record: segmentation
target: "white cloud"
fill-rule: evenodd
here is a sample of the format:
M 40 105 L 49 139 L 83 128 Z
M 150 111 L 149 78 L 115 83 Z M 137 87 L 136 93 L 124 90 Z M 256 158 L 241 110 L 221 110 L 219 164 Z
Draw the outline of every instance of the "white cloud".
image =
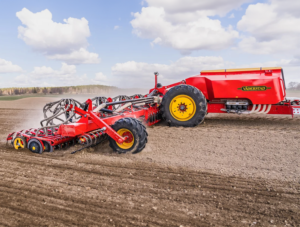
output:
M 224 1 L 216 0 L 184 0 L 186 1 L 178 0 L 147 0 L 149 6 L 156 7 L 162 7 L 167 11 L 165 12 L 176 13 L 191 12 L 200 11 L 204 12 L 206 15 L 211 16 L 217 15 L 224 16 L 230 11 L 233 9 L 236 9 L 242 5 L 244 3 L 252 1 L 250 0 L 222 0 Z
M 69 65 L 65 63 L 62 63 L 62 66 L 60 70 L 55 70 L 50 67 L 43 66 L 41 67 L 34 67 L 34 69 L 29 75 L 31 78 L 36 79 L 43 79 L 50 78 L 62 81 L 66 81 L 73 80 L 73 78 L 76 74 L 76 66 L 74 65 Z
M 63 60 L 71 64 L 90 64 L 99 63 L 98 54 L 94 53 L 90 53 L 85 49 L 88 47 L 88 43 L 87 39 L 90 35 L 88 21 L 84 18 L 79 19 L 73 18 L 64 19 L 64 23 L 58 23 L 53 21 L 51 12 L 47 9 L 40 12 L 34 13 L 25 8 L 15 14 L 21 21 L 24 26 L 18 26 L 18 37 L 22 39 L 28 45 L 34 50 L 42 53 L 51 59 Z M 77 56 L 83 54 L 82 58 Z
M 247 52 L 255 54 L 268 54 L 281 53 L 295 54 L 299 53 L 300 47 L 300 38 L 299 40 L 300 32 L 300 16 L 298 12 L 300 11 L 300 5 L 299 1 L 288 0 L 284 1 L 272 0 L 268 3 L 258 3 L 253 5 L 249 5 L 244 16 L 242 18 L 237 25 L 238 29 L 250 34 L 243 38 L 239 45 L 241 49 Z
M 15 65 L 11 62 L 4 59 L 1 59 L 0 57 L 0 73 L 8 73 L 21 72 L 22 70 L 21 66 Z
M 97 74 L 96 72 L 94 79 L 92 79 L 92 84 L 95 84 L 108 85 L 108 80 L 107 76 L 102 73 L 103 72 L 98 72 Z
M 28 79 L 29 79 L 26 75 L 22 74 L 14 78 L 14 82 L 21 84 L 21 85 L 28 84 Z
M 63 61 L 69 64 L 96 64 L 100 63 L 101 59 L 98 58 L 98 54 L 89 52 L 85 49 L 84 48 L 80 48 L 78 51 L 74 51 L 69 54 L 57 54 L 49 56 L 50 59 L 54 59 Z
M 119 28 L 119 26 L 117 24 L 115 27 L 114 25 L 114 30 L 120 29 Z
M 48 78 L 53 76 L 58 72 L 56 71 L 50 67 L 43 66 L 41 67 L 34 67 L 34 69 L 30 74 L 32 78 L 37 79 L 43 79 Z
M 27 74 L 22 74 L 17 76 L 13 79 L 14 80 L 8 82 L 5 87 L 34 87 L 32 86 L 39 87 L 45 87 L 58 85 L 59 86 L 62 84 L 55 84 L 49 83 L 49 81 L 42 80 L 38 80 L 38 81 L 33 79 Z
M 175 83 L 192 76 L 199 75 L 200 71 L 214 69 L 242 68 L 273 67 L 283 67 L 284 71 L 286 84 L 292 81 L 300 82 L 299 71 L 300 73 L 300 57 L 296 58 L 275 60 L 274 61 L 258 62 L 242 64 L 236 64 L 232 62 L 225 61 L 222 57 L 211 56 L 201 57 L 186 57 L 181 58 L 178 60 L 169 64 L 151 64 L 143 62 L 138 62 L 132 61 L 115 64 L 112 68 L 112 84 L 124 88 L 152 88 L 154 85 L 154 72 L 158 71 L 159 73 L 158 81 L 164 85 Z
M 92 81 L 88 78 L 86 74 L 82 75 L 78 75 L 76 69 L 76 65 L 69 65 L 63 62 L 60 69 L 56 70 L 50 67 L 43 66 L 39 67 L 34 67 L 33 71 L 29 73 L 20 75 L 14 78 L 13 83 L 12 81 L 11 86 L 25 87 L 28 86 L 32 87 L 33 86 L 41 87 L 42 86 L 60 86 L 79 85 L 92 84 Z
M 199 75 L 200 71 L 206 69 L 214 69 L 223 68 L 227 65 L 230 65 L 230 63 L 224 61 L 222 57 L 207 56 L 209 57 L 183 57 L 176 61 L 168 65 L 164 64 L 150 64 L 148 63 L 131 61 L 123 63 L 119 63 L 115 64 L 112 68 L 112 74 L 115 84 L 120 87 L 150 88 L 154 86 L 154 78 L 153 73 L 157 71 L 160 73 L 158 81 L 165 85 L 180 81 L 190 76 Z
M 236 38 L 239 36 L 237 31 L 236 31 L 230 26 L 226 28 L 223 28 L 220 21 L 215 19 L 211 19 L 204 14 L 203 12 L 199 11 L 185 13 L 169 14 L 161 7 L 143 7 L 141 13 L 135 13 L 133 14 L 135 18 L 131 22 L 133 29 L 133 33 L 142 38 L 152 39 L 151 45 L 158 44 L 169 46 L 182 52 L 183 53 L 187 54 L 195 50 L 204 50 L 202 49 L 217 50 L 231 46 Z
M 107 81 L 107 77 L 101 72 L 97 73 L 96 72 L 95 80 L 100 81 Z
M 200 0 L 202 1 L 188 0 L 184 1 L 178 0 L 147 0 L 148 7 L 143 7 L 140 12 L 133 13 L 134 18 L 131 22 L 134 34 L 141 38 L 152 39 L 151 45 L 154 46 L 156 44 L 164 45 L 178 50 L 184 54 L 188 54 L 193 51 L 198 50 L 218 50 L 227 48 L 234 44 L 234 40 L 239 37 L 239 33 L 233 29 L 231 25 L 227 27 L 223 27 L 220 20 L 216 19 L 212 19 L 208 16 L 213 16 L 217 15 L 224 16 L 233 9 L 240 7 L 244 3 L 252 0 L 229 0 L 225 1 L 213 0 Z M 235 15 L 231 14 L 231 18 Z

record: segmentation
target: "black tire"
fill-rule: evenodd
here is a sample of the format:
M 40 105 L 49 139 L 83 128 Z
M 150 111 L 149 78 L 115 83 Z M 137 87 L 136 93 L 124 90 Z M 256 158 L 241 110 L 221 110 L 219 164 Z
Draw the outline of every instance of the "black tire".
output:
M 31 152 L 36 153 L 42 154 L 44 149 L 43 148 L 40 142 L 38 141 L 40 140 L 34 139 L 30 139 L 28 143 L 28 148 Z
M 47 152 L 53 152 L 53 148 L 48 141 L 42 141 L 44 145 L 44 151 Z
M 205 97 L 201 91 L 194 87 L 189 85 L 179 85 L 172 88 L 164 95 L 160 109 L 163 119 L 165 119 L 169 125 L 170 126 L 174 126 L 193 127 L 198 125 L 203 122 L 207 112 L 207 102 Z M 178 120 L 174 117 L 170 111 L 170 104 L 173 99 L 180 95 L 184 95 L 188 96 L 194 101 L 195 105 L 195 111 L 193 117 L 187 120 L 183 121 Z
M 113 129 L 117 132 L 121 129 L 126 129 L 130 131 L 132 133 L 133 137 L 133 145 L 126 149 L 121 147 L 119 147 L 123 145 L 119 145 L 115 140 L 110 137 L 109 138 L 109 144 L 112 149 L 116 152 L 121 153 L 125 153 L 130 152 L 134 154 L 141 152 L 144 148 L 146 146 L 148 133 L 146 132 L 146 128 L 141 122 L 134 118 L 124 118 L 115 122 L 112 126 Z

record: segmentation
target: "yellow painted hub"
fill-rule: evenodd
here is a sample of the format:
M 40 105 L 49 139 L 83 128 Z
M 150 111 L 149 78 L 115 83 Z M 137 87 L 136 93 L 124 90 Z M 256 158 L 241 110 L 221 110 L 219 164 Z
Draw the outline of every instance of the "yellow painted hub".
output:
M 123 149 L 129 149 L 133 146 L 134 142 L 134 137 L 131 131 L 127 129 L 123 128 L 117 131 L 117 133 L 123 137 L 127 137 L 127 139 L 121 144 L 117 143 L 118 146 Z
M 16 138 L 14 141 L 14 147 L 15 149 L 24 148 L 24 143 L 22 139 L 20 138 Z
M 176 120 L 181 121 L 187 121 L 189 120 L 195 115 L 196 111 L 196 106 L 194 101 L 190 96 L 186 95 L 178 95 L 171 100 L 169 108 L 171 114 Z

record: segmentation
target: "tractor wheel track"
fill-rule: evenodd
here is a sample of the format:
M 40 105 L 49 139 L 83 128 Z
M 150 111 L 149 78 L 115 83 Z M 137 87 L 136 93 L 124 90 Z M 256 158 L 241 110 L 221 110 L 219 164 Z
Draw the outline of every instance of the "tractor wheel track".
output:
M 145 151 L 135 156 L 114 154 L 103 146 L 73 155 L 68 150 L 64 150 L 35 155 L 26 150 L 17 151 L 6 147 L 2 142 L 11 130 L 32 127 L 32 119 L 40 116 L 36 111 L 24 110 L 0 109 L 0 124 L 2 128 L 0 146 L 0 226 L 178 226 L 296 226 L 300 226 L 300 189 L 298 165 L 299 161 L 299 131 L 300 119 L 288 117 L 220 115 L 208 115 L 204 123 L 194 128 L 168 128 L 163 121 L 156 126 L 148 128 L 149 140 Z M 219 173 L 226 167 L 233 170 Z M 267 175 L 257 174 L 258 172 L 271 173 Z M 265 160 L 272 161 L 267 167 Z M 206 165 L 211 160 L 214 165 Z M 260 179 L 252 176 L 265 177 Z M 272 179 L 265 178 L 271 175 Z M 235 158 L 240 157 L 242 161 Z M 252 174 L 248 175 L 249 170 Z
M 28 164 L 35 165 L 35 169 L 40 166 L 40 174 L 43 174 L 45 170 L 49 167 L 71 172 L 78 172 L 97 175 L 97 177 L 106 177 L 109 179 L 126 177 L 126 183 L 128 179 L 129 181 L 128 174 L 137 175 L 133 178 L 143 181 L 149 181 L 153 182 L 164 185 L 166 179 L 170 183 L 177 185 L 180 183 L 186 188 L 193 188 L 199 185 L 203 188 L 208 188 L 218 190 L 231 190 L 234 184 L 238 181 L 239 185 L 239 191 L 245 192 L 249 192 L 249 181 L 243 178 L 232 177 L 228 177 L 228 181 L 223 183 L 221 187 L 217 182 L 224 178 L 215 174 L 205 173 L 189 172 L 188 177 L 193 180 L 192 182 L 186 181 L 186 176 L 171 171 L 161 170 L 157 166 L 154 172 L 152 168 L 148 169 L 137 167 L 136 168 L 117 165 L 109 165 L 102 163 L 97 164 L 91 163 L 81 162 L 77 164 L 85 163 L 85 165 L 81 167 L 73 164 L 73 165 L 62 166 L 61 164 L 45 163 L 38 161 L 32 161 L 24 159 L 20 160 L 12 159 L 8 156 L 6 161 L 15 162 L 19 162 L 18 168 L 11 171 L 3 168 L 3 174 L 9 172 L 14 173 L 14 171 L 19 170 L 21 166 L 20 165 L 26 166 Z M 250 188 L 256 190 L 256 194 L 261 194 L 267 196 L 272 196 L 272 194 L 282 193 L 295 195 L 295 193 L 278 189 L 272 193 L 265 185 L 263 189 L 260 185 L 252 184 Z M 129 172 L 124 173 L 124 171 L 120 172 L 111 172 L 117 167 Z M 157 173 L 161 174 L 158 180 L 153 178 Z M 55 176 L 59 178 L 61 173 L 57 173 Z M 86 180 L 85 184 L 89 184 L 90 180 Z M 204 179 L 207 184 L 202 184 Z M 9 166 L 9 162 L 3 164 Z M 98 166 L 105 167 L 105 169 L 98 168 L 100 167 Z M 1 173 L 1 166 L 0 171 Z
M 29 155 L 18 152 L 18 156 L 11 157 L 10 153 L 0 153 L 0 191 L 1 209 L 4 219 L 0 221 L 4 225 L 17 225 L 21 219 L 24 225 L 39 225 L 62 226 L 66 225 L 141 226 L 177 226 L 181 224 L 185 226 L 195 226 L 222 225 L 226 224 L 230 225 L 241 226 L 240 219 L 250 223 L 255 216 L 261 226 L 274 219 L 277 224 L 289 223 L 296 226 L 300 221 L 298 215 L 300 211 L 299 190 L 299 185 L 290 183 L 287 185 L 279 181 L 274 181 L 271 186 L 264 180 L 249 180 L 237 177 L 226 177 L 214 174 L 174 168 L 165 168 L 143 163 L 130 165 L 97 161 L 89 163 L 85 160 L 72 160 L 66 161 L 51 157 Z M 12 222 L 6 221 L 14 218 Z
M 55 184 L 59 188 L 67 186 L 65 185 L 70 185 L 84 189 L 85 187 L 89 187 L 96 190 L 99 188 L 99 185 L 93 184 L 89 184 L 86 182 L 81 182 L 79 183 L 75 181 L 70 180 L 66 183 L 58 180 L 47 180 L 45 175 L 43 178 L 46 180 L 46 183 L 51 183 Z M 19 176 L 17 180 L 24 181 L 21 186 L 25 186 L 39 188 L 43 188 L 42 183 L 38 182 L 28 182 L 28 178 Z M 133 192 L 129 190 L 117 190 L 113 188 L 109 192 L 115 196 L 117 196 L 121 191 L 123 195 L 129 195 Z M 270 200 L 275 199 L 273 202 L 268 201 L 270 205 L 276 205 L 276 201 L 277 199 L 275 194 L 271 195 L 259 193 L 256 192 L 255 194 L 264 196 Z M 207 187 L 204 185 L 201 190 L 210 190 L 210 193 L 215 193 L 219 190 L 225 190 L 229 195 L 232 192 L 228 189 L 222 189 L 222 188 L 215 190 L 215 187 Z M 155 194 L 155 190 L 148 189 L 142 188 L 138 188 L 134 190 L 140 193 L 147 193 L 151 194 L 151 193 Z M 250 198 L 245 198 L 244 202 L 257 204 L 259 206 L 264 204 L 264 202 L 258 200 L 256 201 Z M 285 193 L 281 193 L 280 197 L 284 198 L 285 202 L 288 203 L 293 204 L 293 199 L 289 198 Z M 196 203 L 200 201 L 195 200 L 196 192 L 195 194 L 187 195 L 184 198 L 193 201 L 190 203 Z M 236 189 L 235 192 L 246 193 L 249 195 L 253 194 L 253 192 Z M 158 195 L 157 198 L 161 200 L 166 200 L 166 195 Z M 121 186 L 125 186 L 130 183 L 135 181 L 128 179 L 126 184 L 121 182 Z M 6 180 L 10 183 L 15 183 L 9 175 Z M 172 199 L 178 200 L 181 199 L 177 196 L 172 196 Z M 211 199 L 202 198 L 201 201 L 212 201 Z M 157 185 L 156 189 L 157 188 L 162 188 Z M 11 177 L 14 174 L 10 173 Z

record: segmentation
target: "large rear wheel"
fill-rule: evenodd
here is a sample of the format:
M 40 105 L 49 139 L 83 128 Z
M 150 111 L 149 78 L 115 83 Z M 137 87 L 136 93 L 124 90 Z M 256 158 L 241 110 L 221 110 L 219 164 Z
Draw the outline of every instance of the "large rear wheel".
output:
M 147 141 L 147 137 L 148 135 L 145 127 L 141 122 L 134 118 L 124 118 L 115 122 L 112 126 L 112 127 L 117 133 L 123 137 L 127 137 L 124 143 L 120 144 L 110 137 L 109 138 L 110 147 L 116 152 L 121 153 L 125 153 L 130 152 L 135 154 L 143 150 L 146 145 Z
M 162 113 L 163 118 L 165 119 L 170 126 L 174 126 L 193 127 L 203 122 L 207 111 L 207 104 L 206 99 L 202 92 L 196 88 L 192 86 L 188 85 L 180 85 L 170 89 L 163 98 L 162 103 L 160 108 Z

